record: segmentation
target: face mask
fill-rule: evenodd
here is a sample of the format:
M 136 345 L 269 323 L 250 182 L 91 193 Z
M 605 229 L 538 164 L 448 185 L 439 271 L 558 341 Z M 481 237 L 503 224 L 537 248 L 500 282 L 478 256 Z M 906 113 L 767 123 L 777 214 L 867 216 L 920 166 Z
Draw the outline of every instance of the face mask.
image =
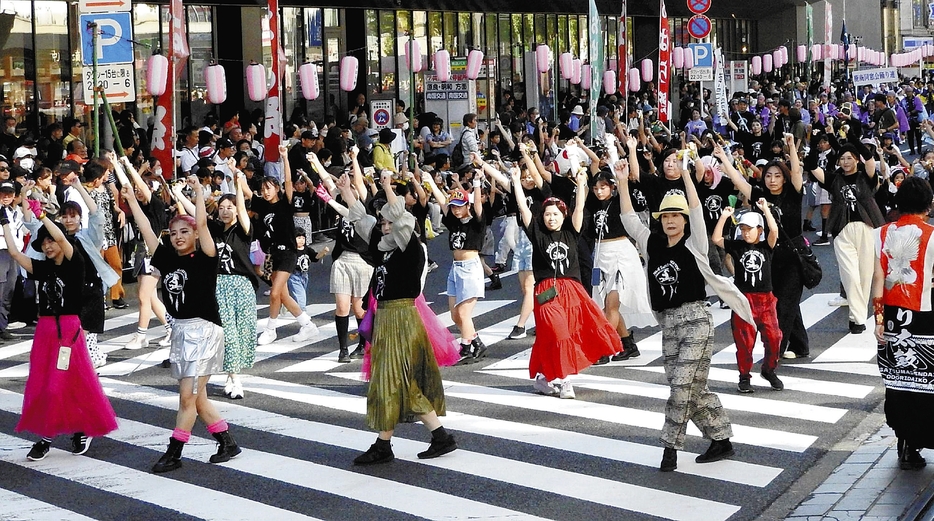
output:
M 323 166 L 328 167 L 330 167 L 332 163 L 331 161 L 326 161 L 323 165 Z
M 161 177 L 163 172 L 161 167 L 154 170 L 154 174 Z
M 35 164 L 34 159 L 30 158 L 24 158 L 20 160 L 20 167 L 24 169 L 28 172 L 32 172 L 34 168 Z

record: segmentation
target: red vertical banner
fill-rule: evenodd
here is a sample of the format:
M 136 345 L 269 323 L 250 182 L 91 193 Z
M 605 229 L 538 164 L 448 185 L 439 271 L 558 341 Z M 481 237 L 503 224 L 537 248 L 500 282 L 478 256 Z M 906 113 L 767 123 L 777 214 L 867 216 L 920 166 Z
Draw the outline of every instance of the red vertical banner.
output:
M 272 83 L 268 91 L 265 109 L 264 140 L 264 157 L 267 162 L 278 162 L 280 158 L 278 148 L 281 142 L 282 126 L 281 101 L 281 81 L 285 66 L 280 57 L 280 40 L 278 5 L 278 0 L 268 0 L 269 29 L 271 37 L 270 52 L 272 59 Z
M 670 50 L 670 33 L 669 22 L 664 2 L 664 0 L 660 0 L 660 32 L 658 66 L 658 73 L 657 77 L 658 83 L 658 120 L 663 123 L 668 123 L 670 117 L 669 110 L 670 68 L 671 51 Z
M 151 154 L 160 161 L 165 176 L 170 177 L 174 176 L 175 170 L 175 106 L 176 82 L 183 72 L 190 54 L 187 38 L 185 9 L 181 0 L 172 0 L 169 6 L 170 28 L 170 35 L 168 47 L 168 56 L 170 63 L 167 73 L 167 86 L 166 91 L 163 95 L 158 97 L 155 110 L 155 120 L 151 145 Z
M 626 98 L 628 90 L 628 51 L 627 44 L 628 40 L 627 21 L 627 0 L 621 0 L 621 14 L 618 23 L 618 29 L 617 40 L 618 44 L 617 57 L 617 76 L 620 95 Z

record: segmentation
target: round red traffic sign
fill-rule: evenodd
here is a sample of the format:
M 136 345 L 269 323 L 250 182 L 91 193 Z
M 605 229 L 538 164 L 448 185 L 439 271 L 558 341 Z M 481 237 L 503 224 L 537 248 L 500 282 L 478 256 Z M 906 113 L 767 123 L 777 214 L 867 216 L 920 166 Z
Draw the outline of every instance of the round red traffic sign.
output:
M 388 125 L 390 118 L 388 110 L 380 108 L 374 112 L 374 121 L 377 125 L 382 126 Z
M 711 0 L 687 0 L 687 5 L 690 11 L 696 14 L 702 14 L 706 12 L 710 8 L 711 4 Z
M 709 18 L 702 14 L 698 14 L 690 18 L 688 25 L 688 31 L 691 36 L 698 39 L 706 38 L 711 31 L 711 22 Z

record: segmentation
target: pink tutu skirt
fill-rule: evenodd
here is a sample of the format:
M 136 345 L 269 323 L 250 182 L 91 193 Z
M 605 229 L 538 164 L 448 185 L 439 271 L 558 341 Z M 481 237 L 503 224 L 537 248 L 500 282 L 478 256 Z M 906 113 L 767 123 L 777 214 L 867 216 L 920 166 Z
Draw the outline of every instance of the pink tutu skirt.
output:
M 419 294 L 415 301 L 415 306 L 425 328 L 439 367 L 451 366 L 458 362 L 460 358 L 458 345 L 456 340 L 447 328 L 440 322 L 435 314 L 428 306 L 423 295 Z M 367 340 L 365 355 L 361 370 L 366 380 L 370 379 L 370 347 L 369 342 L 372 338 L 372 318 L 375 314 L 377 309 L 377 301 L 372 296 L 368 296 L 369 300 L 367 315 L 363 320 L 360 327 L 361 332 Z
M 602 357 L 620 352 L 622 348 L 620 337 L 593 300 L 585 292 L 581 284 L 575 280 L 566 278 L 553 279 L 549 278 L 535 285 L 535 294 L 540 293 L 553 286 L 557 286 L 557 297 L 544 304 L 535 303 L 534 312 L 536 328 L 536 338 L 532 348 L 529 365 L 530 378 L 534 378 L 541 372 L 549 381 L 578 373 L 591 365 Z
M 61 329 L 61 341 L 59 337 L 55 317 L 43 316 L 39 318 L 30 355 L 30 369 L 25 388 L 22 415 L 15 429 L 17 432 L 26 431 L 49 438 L 62 434 L 81 432 L 88 436 L 99 437 L 117 429 L 116 416 L 94 370 L 87 349 L 78 316 L 69 315 L 59 317 Z M 57 368 L 60 348 L 63 344 L 72 348 L 67 371 Z

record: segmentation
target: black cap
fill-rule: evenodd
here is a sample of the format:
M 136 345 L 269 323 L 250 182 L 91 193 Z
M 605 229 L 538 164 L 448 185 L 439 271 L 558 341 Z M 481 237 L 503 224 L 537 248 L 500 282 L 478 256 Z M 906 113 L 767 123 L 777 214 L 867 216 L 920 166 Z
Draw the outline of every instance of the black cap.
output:
M 66 175 L 70 173 L 76 173 L 81 171 L 81 167 L 76 161 L 70 160 L 65 160 L 60 163 L 56 169 L 57 172 L 62 175 Z
M 301 135 L 301 139 L 303 139 L 314 140 L 318 138 L 318 132 L 315 130 L 304 130 Z
M 5 191 L 16 193 L 16 186 L 13 181 L 2 181 L 4 182 L 0 182 L 0 192 Z
M 233 142 L 230 139 L 226 138 L 222 138 L 217 140 L 216 145 L 217 149 L 232 147 L 234 146 Z

